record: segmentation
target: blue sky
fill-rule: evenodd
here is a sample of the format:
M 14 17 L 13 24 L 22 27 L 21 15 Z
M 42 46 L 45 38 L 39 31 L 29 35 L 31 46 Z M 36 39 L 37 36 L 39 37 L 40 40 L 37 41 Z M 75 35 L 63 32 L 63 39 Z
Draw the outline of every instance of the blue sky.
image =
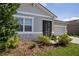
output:
M 51 11 L 56 15 L 57 15 L 60 20 L 62 20 L 66 21 L 70 19 L 79 18 L 79 3 L 43 3 L 43 5 Z

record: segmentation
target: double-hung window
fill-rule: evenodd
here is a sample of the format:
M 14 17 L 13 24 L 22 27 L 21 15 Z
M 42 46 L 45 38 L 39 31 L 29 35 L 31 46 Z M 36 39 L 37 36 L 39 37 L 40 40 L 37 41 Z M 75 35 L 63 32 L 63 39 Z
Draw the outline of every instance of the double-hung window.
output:
M 25 18 L 25 31 L 32 31 L 32 19 Z
M 18 32 L 32 32 L 32 18 L 24 17 L 16 17 L 17 20 L 19 24 Z

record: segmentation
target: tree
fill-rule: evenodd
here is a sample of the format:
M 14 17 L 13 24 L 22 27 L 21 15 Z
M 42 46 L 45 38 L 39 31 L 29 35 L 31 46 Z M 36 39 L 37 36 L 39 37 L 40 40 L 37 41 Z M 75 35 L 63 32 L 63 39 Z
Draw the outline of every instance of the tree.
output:
M 13 16 L 16 12 L 16 11 L 20 4 L 12 3 L 4 3 L 0 4 L 0 42 L 3 41 L 3 42 L 7 42 L 9 38 L 10 38 L 16 34 L 16 30 L 18 29 L 18 23 L 17 22 Z

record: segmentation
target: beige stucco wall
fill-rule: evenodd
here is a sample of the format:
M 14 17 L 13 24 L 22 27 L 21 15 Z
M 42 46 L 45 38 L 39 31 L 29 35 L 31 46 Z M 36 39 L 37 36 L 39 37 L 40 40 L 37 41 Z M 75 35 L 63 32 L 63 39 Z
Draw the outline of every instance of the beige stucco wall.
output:
M 35 32 L 42 32 L 42 21 L 45 20 L 49 20 L 50 21 L 51 19 L 52 23 L 52 32 L 53 30 L 53 26 L 54 28 L 53 24 L 54 18 L 49 15 L 47 15 L 49 14 L 45 12 L 37 7 L 36 7 L 31 4 L 27 3 L 25 4 L 21 4 L 17 11 L 28 12 L 42 15 L 49 16 L 52 18 L 38 16 L 25 14 L 17 13 L 17 15 L 27 16 L 32 17 L 34 17 L 33 26 L 34 27 L 33 30 Z
M 42 32 L 42 25 L 43 27 L 42 23 L 44 19 L 45 20 L 52 21 L 52 33 L 54 28 L 53 19 L 49 18 L 42 17 L 30 15 L 25 14 L 27 15 L 23 14 L 19 14 L 21 13 L 18 14 L 18 13 L 15 15 L 23 16 L 27 17 L 26 16 L 35 18 L 33 20 L 33 32 Z
M 54 22 L 53 24 L 54 18 L 52 17 L 51 16 L 38 8 L 34 6 L 31 5 L 33 4 L 22 4 L 20 7 L 20 9 L 19 7 L 17 11 L 28 12 L 42 15 L 49 16 L 51 17 L 51 18 L 39 16 L 35 15 L 31 15 L 19 13 L 15 14 L 16 15 L 25 16 L 26 18 L 26 16 L 35 18 L 33 20 L 33 32 L 42 32 L 42 21 L 45 20 L 52 21 L 52 33 L 54 30 Z M 36 33 L 32 34 L 34 33 L 30 34 L 32 33 L 28 34 L 30 33 L 26 33 L 24 34 L 20 34 L 20 37 L 24 39 L 28 37 L 31 38 L 36 37 L 42 34 L 43 33 L 39 34 L 41 33 Z

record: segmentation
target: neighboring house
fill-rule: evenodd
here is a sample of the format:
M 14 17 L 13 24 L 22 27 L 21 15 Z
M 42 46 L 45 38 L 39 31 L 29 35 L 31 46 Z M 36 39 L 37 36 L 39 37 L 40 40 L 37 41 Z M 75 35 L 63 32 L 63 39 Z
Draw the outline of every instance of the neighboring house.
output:
M 17 11 L 17 12 L 18 13 L 13 16 L 16 17 L 16 18 L 20 24 L 20 26 L 18 30 L 18 33 L 22 39 L 31 38 L 33 39 L 34 38 L 38 37 L 40 35 L 48 35 L 49 36 L 53 34 L 57 35 L 66 33 L 66 24 L 64 22 L 58 21 L 53 22 L 55 21 L 53 20 L 56 20 L 57 16 L 51 12 L 46 8 L 40 4 L 38 3 L 23 3 L 25 4 L 21 4 Z
M 68 34 L 73 35 L 79 35 L 79 19 L 74 19 L 76 20 L 68 21 L 67 22 L 67 28 Z

